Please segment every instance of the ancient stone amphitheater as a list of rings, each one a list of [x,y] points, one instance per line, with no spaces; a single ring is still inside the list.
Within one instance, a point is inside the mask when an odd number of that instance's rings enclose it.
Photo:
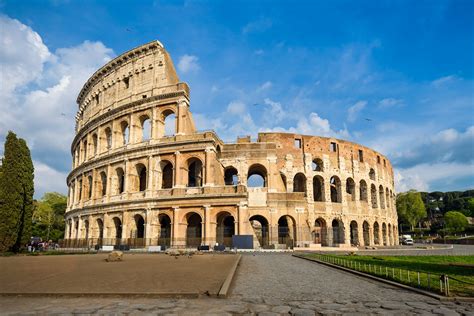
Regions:
[[[171,58],[160,42],[154,41],[122,54],[95,72],[85,84],[77,97],[76,135],[72,143],[73,168],[67,179],[69,189],[65,241],[74,246],[117,245],[132,247],[164,246],[177,248],[222,245],[233,247],[233,236],[248,235],[255,248],[294,248],[345,247],[371,245],[398,245],[397,216],[394,203],[393,171],[389,160],[378,152],[358,144],[333,138],[284,133],[260,133],[256,142],[249,137],[238,137],[235,143],[224,143],[214,131],[196,131],[190,108],[190,96],[188,84],[179,81]]]

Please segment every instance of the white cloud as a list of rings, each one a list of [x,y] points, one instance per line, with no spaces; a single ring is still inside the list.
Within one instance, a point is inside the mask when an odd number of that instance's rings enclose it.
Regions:
[[[247,112],[247,109],[246,104],[240,101],[233,101],[229,103],[227,107],[227,111],[229,114],[242,115]]]
[[[199,58],[197,56],[184,54],[186,55],[181,56],[178,62],[178,68],[183,74],[191,72],[197,72],[200,68],[200,66],[198,62]]]
[[[454,81],[458,79],[459,78],[455,75],[449,75],[447,76],[441,77],[431,82],[433,86],[438,87],[440,87],[446,84]]]
[[[367,103],[367,101],[358,101],[348,109],[348,115],[347,119],[349,122],[353,122],[356,120],[359,113],[360,112],[366,107]]]
[[[257,93],[260,92],[270,89],[272,86],[272,82],[270,81],[266,81],[266,82],[259,86],[256,91]]]
[[[66,193],[67,190],[66,185],[66,181],[67,173],[58,171],[44,163],[37,161],[33,161],[35,170],[35,180],[34,178],[35,186],[35,196],[39,198],[46,192],[55,192]]]
[[[403,101],[401,99],[389,98],[385,98],[381,100],[380,100],[378,104],[379,108],[384,108],[384,109],[393,107],[397,106],[402,105]]]
[[[470,178],[474,179],[474,163],[469,163],[465,164],[461,163],[435,163],[431,164],[427,163],[422,163],[406,169],[395,169],[395,180],[396,190],[399,192],[404,192],[413,189],[420,191],[431,191],[436,189],[432,183],[441,182],[446,191],[450,188],[463,190],[469,187],[461,188],[457,185],[456,181],[462,178],[470,177]]]
[[[264,117],[267,124],[277,124],[281,122],[286,116],[287,118],[287,114],[283,109],[281,104],[272,100],[268,98],[264,99],[264,103],[270,107],[265,109]]]
[[[242,33],[244,34],[260,32],[263,32],[267,30],[272,27],[272,22],[270,18],[261,18],[255,21],[250,22],[243,27],[242,29]]]
[[[36,170],[36,178],[35,182],[37,197],[51,188],[60,192],[66,192],[65,176],[70,167],[70,145],[74,135],[75,122],[74,117],[77,110],[76,97],[83,85],[91,74],[98,68],[111,59],[114,54],[112,50],[106,47],[102,43],[86,41],[77,46],[59,49],[53,53],[44,45],[40,36],[29,27],[18,21],[5,16],[0,16],[0,24],[2,49],[0,53],[1,76],[0,95],[0,151],[3,151],[3,143],[8,130],[12,130],[20,137],[26,140],[31,150]],[[8,80],[8,87],[4,84]]]

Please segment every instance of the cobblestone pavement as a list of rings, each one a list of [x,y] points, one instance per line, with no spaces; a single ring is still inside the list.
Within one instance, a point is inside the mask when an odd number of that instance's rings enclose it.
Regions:
[[[248,254],[243,256],[230,297],[226,299],[207,298],[193,299],[111,298],[88,297],[68,298],[54,298],[0,297],[0,310],[2,314],[123,314],[138,315],[142,314],[209,315],[229,315],[236,314],[259,315],[280,315],[284,314],[303,315],[462,315],[474,315],[474,303],[441,302],[431,298],[350,274],[321,265],[293,257],[288,254]]]

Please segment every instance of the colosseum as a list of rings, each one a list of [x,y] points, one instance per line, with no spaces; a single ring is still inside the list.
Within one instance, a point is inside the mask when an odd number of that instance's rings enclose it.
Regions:
[[[66,215],[65,241],[75,246],[108,246],[138,248],[169,248],[224,247],[264,249],[304,248],[309,249],[364,246],[386,246],[398,244],[397,214],[395,208],[394,180],[391,162],[380,153],[358,144],[333,138],[286,133],[259,133],[255,142],[250,136],[239,137],[232,143],[223,142],[213,130],[197,132],[190,109],[190,93],[188,85],[180,81],[168,53],[160,42],[154,41],[124,53],[97,70],[84,85],[77,98],[76,134],[71,146],[73,165],[66,181],[69,189]]]

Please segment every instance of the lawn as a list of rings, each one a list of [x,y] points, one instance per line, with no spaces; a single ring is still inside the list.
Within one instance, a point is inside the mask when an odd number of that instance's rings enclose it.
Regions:
[[[439,279],[441,275],[448,275],[449,279],[450,295],[467,296],[474,296],[474,256],[379,256],[337,255],[305,254],[306,257],[327,261],[372,274],[416,287],[427,289],[434,292],[440,292],[440,288]],[[420,282],[418,282],[418,271],[419,273]]]

